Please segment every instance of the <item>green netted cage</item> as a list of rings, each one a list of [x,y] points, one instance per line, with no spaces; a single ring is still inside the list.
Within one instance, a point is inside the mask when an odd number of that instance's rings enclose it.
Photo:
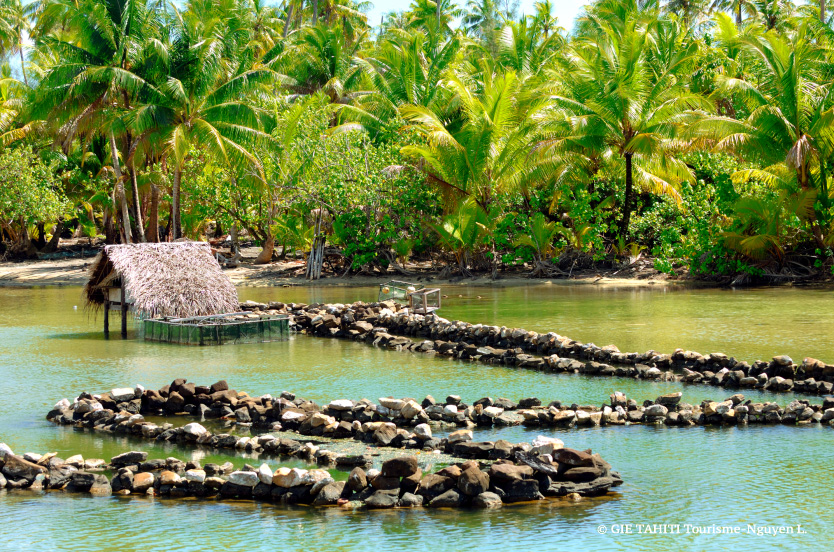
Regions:
[[[410,293],[424,289],[424,285],[394,280],[381,284],[379,290],[378,301],[393,300],[406,305]]]
[[[202,317],[182,318],[161,318],[142,320],[144,339],[150,341],[194,345],[215,345],[268,342],[286,339],[289,334],[289,319],[287,315],[256,315],[244,312]]]

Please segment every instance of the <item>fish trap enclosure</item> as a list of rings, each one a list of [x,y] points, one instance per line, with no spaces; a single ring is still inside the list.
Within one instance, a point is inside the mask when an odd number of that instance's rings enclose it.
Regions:
[[[393,300],[405,303],[408,299],[410,293],[424,289],[425,285],[394,280],[389,281],[379,285],[378,301]]]
[[[245,312],[218,315],[183,318],[166,317],[142,320],[143,340],[190,345],[216,345],[270,342],[287,339],[289,335],[289,317],[285,315],[255,315]]]

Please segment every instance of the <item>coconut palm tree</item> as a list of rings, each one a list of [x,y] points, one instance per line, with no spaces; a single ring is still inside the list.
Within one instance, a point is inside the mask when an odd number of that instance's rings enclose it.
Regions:
[[[740,28],[742,26],[745,14],[751,17],[755,16],[756,10],[751,1],[752,0],[714,0],[710,5],[710,12],[723,11],[735,14],[736,26]]]
[[[355,93],[353,103],[339,106],[343,119],[348,122],[340,126],[339,130],[361,127],[375,137],[392,121],[398,119],[398,109],[402,106],[409,104],[427,107],[445,116],[449,104],[450,95],[444,85],[444,77],[455,61],[461,47],[460,38],[453,38],[438,48],[431,49],[426,36],[422,31],[391,31],[361,63],[360,68],[365,74],[367,89]]]
[[[116,195],[120,197],[125,241],[130,241],[130,222],[121,164],[131,146],[133,138],[124,123],[123,116],[132,109],[140,92],[149,90],[148,83],[133,71],[146,53],[146,42],[153,39],[158,31],[158,5],[147,0],[63,2],[58,1],[40,11],[53,22],[39,27],[53,30],[59,27],[55,21],[62,20],[60,33],[45,32],[37,37],[41,47],[57,56],[58,62],[47,71],[39,85],[33,110],[30,114],[34,119],[49,120],[58,125],[66,150],[76,136],[90,137],[99,132],[106,133],[110,145],[111,165],[116,181]],[[127,176],[131,181],[137,240],[144,241],[141,208],[135,168],[129,163]]]
[[[761,36],[747,36],[739,40],[744,51],[758,60],[760,69],[748,78],[726,77],[720,80],[718,94],[731,95],[745,103],[750,115],[741,121],[725,117],[710,117],[699,122],[695,129],[700,137],[712,142],[716,150],[731,152],[764,168],[746,169],[733,175],[734,180],[739,182],[753,179],[770,184],[776,188],[797,188],[802,192],[816,190],[818,203],[816,215],[809,220],[815,239],[820,246],[824,246],[823,224],[831,218],[827,168],[834,154],[834,102],[830,83],[834,67],[825,51],[808,32],[808,25],[802,25],[796,32],[786,36],[770,31]]]
[[[497,50],[497,36],[500,28],[501,22],[500,18],[497,12],[494,0],[469,0],[466,5],[465,12],[461,20],[461,25],[468,36],[477,37],[493,55]]]
[[[543,105],[538,96],[524,89],[523,82],[516,73],[485,74],[482,92],[476,93],[459,77],[452,75],[447,85],[455,94],[454,102],[460,105],[461,119],[441,119],[435,111],[423,106],[408,105],[399,109],[402,115],[426,139],[426,145],[414,145],[403,148],[403,153],[418,160],[419,165],[429,178],[446,196],[456,200],[471,197],[488,213],[498,192],[525,190],[528,185],[536,185],[544,164],[529,160],[527,154],[535,124],[535,115]]]
[[[28,33],[31,27],[26,8],[20,0],[0,0],[0,60],[8,55],[18,54],[21,66],[21,72],[24,84],[29,85],[26,73],[24,35]]]
[[[327,93],[333,103],[340,103],[351,90],[355,89],[361,76],[356,59],[362,41],[358,40],[351,44],[346,44],[346,38],[341,26],[337,24],[332,26],[305,27],[295,35],[293,47],[269,65],[295,80],[294,90],[299,93],[311,94],[321,90]]]
[[[541,0],[534,4],[535,14],[527,17],[533,20],[536,28],[540,29],[546,40],[552,33],[560,33],[565,30],[558,25],[558,18],[553,15],[553,4],[551,0]]]
[[[628,232],[635,188],[679,198],[677,188],[683,182],[694,182],[693,174],[677,155],[681,149],[680,134],[696,108],[707,107],[703,97],[690,92],[679,83],[697,51],[695,43],[682,48],[681,35],[685,32],[675,21],[647,19],[644,12],[634,5],[630,8],[614,5],[622,17],[602,16],[592,10],[582,23],[587,32],[575,42],[569,54],[570,70],[563,71],[562,93],[554,94],[550,99],[556,107],[552,115],[553,122],[562,128],[539,144],[539,150],[559,156],[569,153],[568,165],[575,163],[588,167],[593,166],[592,159],[617,159],[621,161],[618,171],[624,178],[625,186],[619,232],[624,239]],[[577,171],[575,167],[563,169],[569,173]]]
[[[756,12],[756,16],[762,23],[766,31],[773,29],[777,29],[783,31],[792,25],[792,20],[795,10],[795,5],[789,0],[750,0]]]
[[[410,28],[422,29],[435,40],[439,40],[443,37],[453,34],[452,24],[455,19],[463,15],[463,11],[456,6],[453,0],[413,0],[409,6]]]
[[[669,0],[664,7],[664,11],[670,14],[674,14],[678,16],[686,27],[690,28],[697,25],[707,10],[706,0]]]
[[[547,37],[540,32],[535,20],[523,19],[517,22],[511,21],[501,30],[498,44],[497,63],[503,67],[524,74],[537,73],[544,67],[549,66],[552,57],[562,50],[565,42],[562,36],[558,33],[552,33]]]
[[[226,64],[221,51],[198,34],[198,30],[182,20],[166,57],[169,61],[167,76],[148,91],[145,102],[131,113],[128,124],[137,136],[137,148],[144,151],[161,145],[164,155],[172,169],[173,179],[171,214],[172,237],[176,239],[182,236],[181,221],[181,181],[185,162],[192,153],[208,154],[219,164],[231,167],[233,172],[246,170],[263,180],[263,170],[260,160],[251,152],[254,145],[271,141],[267,113],[252,102],[249,95],[266,85],[273,85],[280,81],[280,76],[269,68],[257,65],[251,69],[242,69],[230,76],[225,72]]]

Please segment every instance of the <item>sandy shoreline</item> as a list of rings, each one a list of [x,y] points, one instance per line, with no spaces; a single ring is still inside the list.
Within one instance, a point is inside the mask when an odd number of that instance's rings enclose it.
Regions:
[[[427,274],[419,274],[410,278],[394,274],[371,276],[327,276],[314,282],[298,277],[286,275],[295,267],[302,267],[301,261],[292,261],[267,265],[255,265],[243,264],[236,268],[223,270],[237,287],[328,286],[339,286],[350,287],[375,286],[386,279],[404,279],[429,285],[458,285],[496,287],[539,285],[586,285],[622,287],[653,287],[691,285],[691,282],[671,281],[661,278],[644,279],[630,278],[613,278],[601,276],[579,277],[568,279],[532,279],[521,273],[502,275],[496,281],[484,276],[463,279],[459,278],[439,279]],[[87,257],[50,260],[38,260],[15,263],[0,263],[0,287],[19,287],[84,285],[88,277],[87,272],[95,257]]]

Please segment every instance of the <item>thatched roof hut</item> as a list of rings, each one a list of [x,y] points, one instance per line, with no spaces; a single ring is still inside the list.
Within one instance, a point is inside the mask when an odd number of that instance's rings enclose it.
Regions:
[[[114,294],[124,283],[125,301],[136,314],[144,318],[163,316],[183,317],[211,315],[238,311],[239,305],[236,289],[212,255],[209,244],[197,242],[175,242],[171,243],[147,243],[123,245],[109,245],[97,256],[89,272],[90,278],[84,289],[88,307],[98,309],[114,300]]]

